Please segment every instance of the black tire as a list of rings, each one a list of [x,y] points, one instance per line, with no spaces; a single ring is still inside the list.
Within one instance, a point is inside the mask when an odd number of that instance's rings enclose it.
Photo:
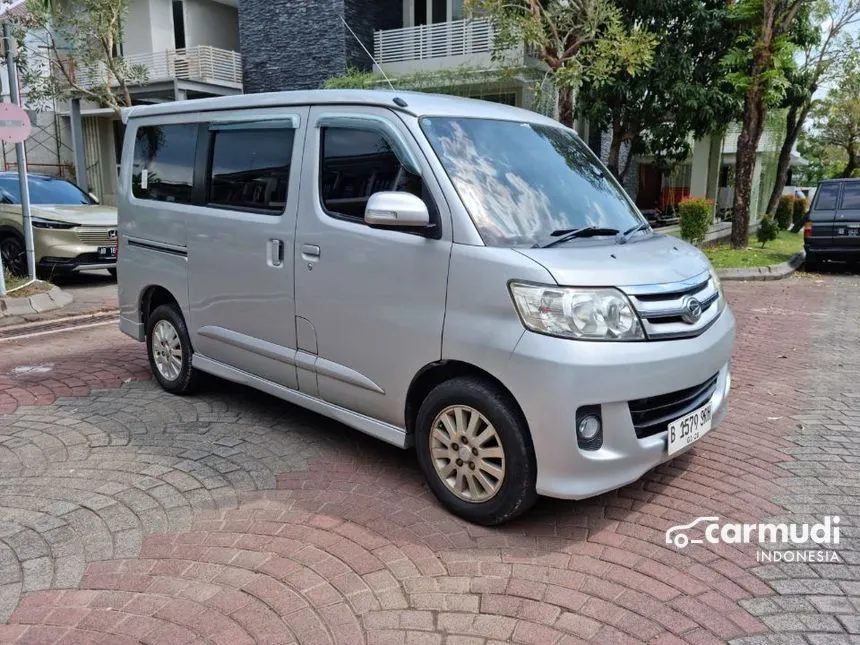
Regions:
[[[3,267],[16,277],[25,277],[27,274],[27,268],[26,249],[23,237],[16,233],[0,233],[0,256],[2,260]]]
[[[108,269],[109,274],[111,275],[113,279],[117,279],[117,269],[115,268],[111,268],[113,269]]]
[[[452,513],[472,523],[484,525],[497,525],[512,519],[528,510],[538,498],[535,488],[536,476],[536,462],[526,422],[511,396],[498,386],[488,381],[471,377],[458,377],[440,384],[429,393],[419,408],[415,431],[415,442],[418,461],[429,487],[440,502]],[[453,492],[437,472],[431,452],[430,438],[436,418],[446,409],[456,405],[467,406],[481,414],[494,428],[503,452],[504,475],[497,491],[485,501],[473,502],[462,499]]]
[[[821,268],[821,261],[817,257],[807,254],[804,263],[804,271],[808,273],[811,272],[819,272]]]
[[[185,322],[181,313],[175,305],[161,305],[154,310],[148,318],[146,328],[146,342],[148,356],[152,372],[156,380],[165,391],[178,395],[184,395],[194,393],[200,381],[200,372],[192,367],[192,361],[193,351]],[[166,345],[160,345],[159,331],[168,327],[158,327],[162,320],[175,330],[181,354],[181,364],[175,377],[170,378],[170,373],[163,373],[156,362],[156,353],[170,348]]]

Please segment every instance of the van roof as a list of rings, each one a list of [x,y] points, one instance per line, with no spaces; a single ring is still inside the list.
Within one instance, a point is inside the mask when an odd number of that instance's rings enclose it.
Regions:
[[[260,93],[180,101],[138,106],[122,109],[122,120],[127,123],[129,119],[194,112],[217,111],[299,105],[367,105],[384,107],[400,111],[416,116],[466,116],[505,120],[526,121],[558,126],[558,122],[531,111],[494,102],[413,91],[369,90],[322,90],[315,90]]]

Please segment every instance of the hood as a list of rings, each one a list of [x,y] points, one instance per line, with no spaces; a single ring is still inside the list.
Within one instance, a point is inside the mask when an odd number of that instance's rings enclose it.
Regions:
[[[40,204],[32,206],[31,211],[33,216],[73,223],[85,226],[117,227],[117,208],[101,205],[52,205]]]
[[[617,244],[613,241],[585,239],[575,240],[560,246],[543,249],[516,249],[522,254],[537,262],[549,271],[560,286],[628,286],[677,282],[697,275],[710,268],[709,262],[701,252],[691,245],[671,236],[656,234],[644,239],[631,241],[626,244]]]

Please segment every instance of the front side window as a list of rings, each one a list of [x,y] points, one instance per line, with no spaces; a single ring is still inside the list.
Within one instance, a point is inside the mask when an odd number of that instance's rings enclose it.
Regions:
[[[90,205],[95,203],[90,196],[69,181],[59,178],[28,176],[30,203],[36,205]],[[21,204],[20,187],[18,178],[2,177],[0,181],[0,195],[5,203],[14,204]]]
[[[839,183],[829,183],[827,184],[822,184],[817,192],[815,210],[835,210],[839,193]]]
[[[421,120],[421,126],[472,218],[485,244],[489,246],[533,246],[562,231],[591,226],[626,231],[644,221],[618,184],[602,166],[592,152],[571,131],[549,125],[475,118],[426,117]]]
[[[136,198],[170,202],[190,203],[192,198],[193,173],[198,129],[196,124],[172,124],[160,126],[143,126],[137,130],[134,152],[134,164],[132,172],[132,192]]]
[[[328,213],[363,220],[366,206],[371,194],[382,191],[406,191],[422,198],[423,187],[421,179],[404,168],[387,139],[378,131],[335,127],[326,127],[322,129],[321,180],[321,197],[324,208]]]
[[[841,204],[841,210],[860,210],[860,182],[847,182],[844,186]]]
[[[278,214],[285,210],[294,140],[294,130],[290,128],[264,128],[247,127],[243,128],[216,130],[213,134],[211,169],[208,203],[213,206]]]

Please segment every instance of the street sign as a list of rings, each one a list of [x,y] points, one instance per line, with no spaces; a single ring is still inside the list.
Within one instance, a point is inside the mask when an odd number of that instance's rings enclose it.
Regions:
[[[9,143],[23,143],[29,136],[31,132],[31,121],[26,111],[14,103],[0,103],[0,140]]]

